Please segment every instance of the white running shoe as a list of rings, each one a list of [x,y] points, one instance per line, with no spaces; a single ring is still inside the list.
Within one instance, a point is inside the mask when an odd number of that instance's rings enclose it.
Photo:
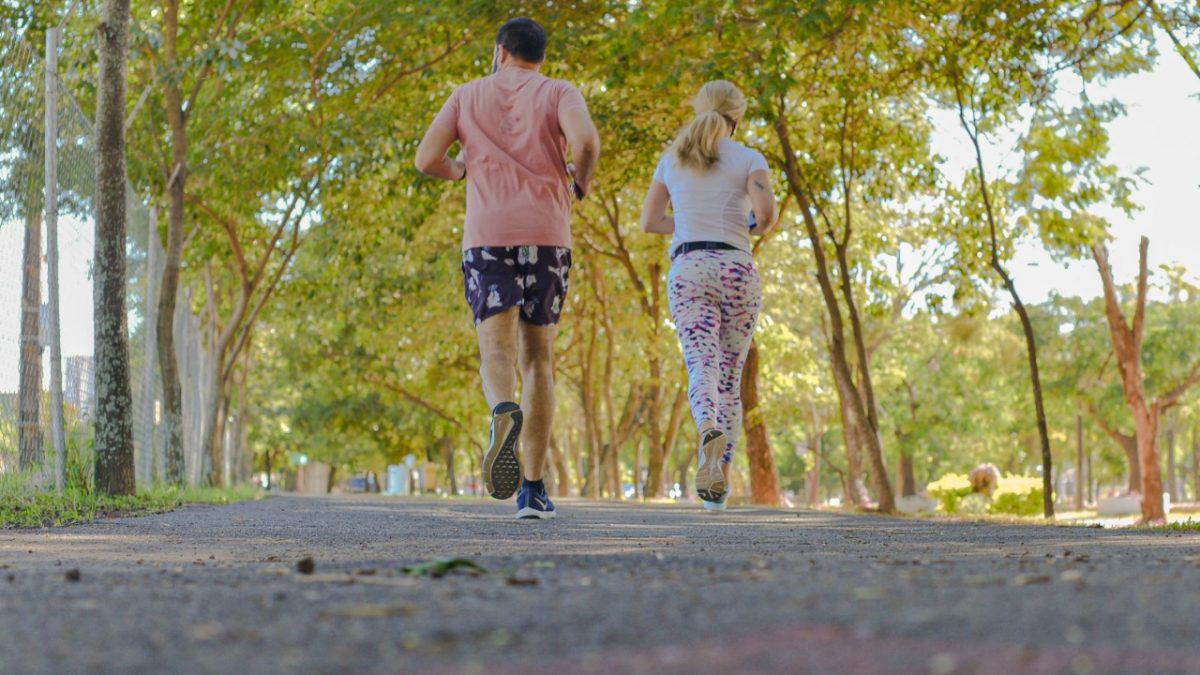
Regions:
[[[726,490],[726,480],[721,465],[721,458],[727,447],[727,437],[718,429],[709,429],[703,436],[699,451],[699,461],[695,481],[697,493],[704,502],[720,502]]]

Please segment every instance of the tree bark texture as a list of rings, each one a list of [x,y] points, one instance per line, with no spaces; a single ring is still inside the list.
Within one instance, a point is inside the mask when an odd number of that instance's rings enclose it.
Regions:
[[[181,89],[177,45],[180,0],[168,0],[164,17],[164,49],[167,66],[172,70],[171,77],[163,78],[167,120],[170,131],[172,166],[167,185],[168,200],[167,243],[158,301],[157,331],[157,353],[163,389],[162,418],[165,431],[165,473],[168,484],[179,485],[184,482],[184,462],[182,389],[174,336],[174,322],[184,242],[184,203],[188,145],[185,114]]]
[[[746,452],[749,466],[751,489],[751,499],[754,504],[777,506],[780,504],[780,488],[778,471],[771,448],[766,426],[759,404],[758,382],[759,366],[759,349],[756,341],[752,340],[743,370],[740,389],[740,394],[743,407],[743,427],[746,438]]]
[[[130,380],[126,300],[127,277],[126,262],[126,218],[127,188],[124,131],[126,64],[130,10],[129,0],[105,0],[98,32],[100,70],[96,119],[96,168],[94,283],[94,349],[96,368],[97,412],[95,438],[95,478],[97,491],[103,494],[132,495],[135,491],[132,415],[133,409]]]
[[[1155,447],[1160,407],[1159,401],[1147,404],[1141,360],[1147,285],[1147,257],[1148,241],[1144,236],[1140,243],[1139,270],[1134,318],[1132,324],[1128,323],[1117,298],[1106,247],[1100,245],[1092,246],[1093,257],[1099,269],[1103,285],[1106,316],[1126,400],[1134,421],[1141,472],[1142,520],[1147,523],[1164,521],[1163,490],[1158,454]]]
[[[1129,492],[1141,492],[1141,473],[1136,434],[1126,434],[1109,424],[1095,407],[1089,404],[1088,408],[1093,418],[1107,435],[1120,446],[1127,459],[1128,473],[1128,484],[1127,488]]]

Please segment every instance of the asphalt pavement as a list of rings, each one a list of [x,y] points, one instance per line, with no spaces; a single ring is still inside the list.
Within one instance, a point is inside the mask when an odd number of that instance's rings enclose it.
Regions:
[[[555,522],[516,521],[512,502],[360,496],[278,497],[224,506],[191,506],[171,513],[45,530],[0,530],[0,673],[689,673],[1200,673],[1200,533],[959,522],[751,508],[715,513],[684,505],[609,503],[561,500]]]

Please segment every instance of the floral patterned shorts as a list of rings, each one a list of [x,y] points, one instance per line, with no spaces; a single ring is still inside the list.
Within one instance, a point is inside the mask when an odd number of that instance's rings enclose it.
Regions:
[[[462,266],[466,299],[471,307],[476,325],[494,315],[513,307],[520,307],[520,319],[535,325],[552,325],[558,323],[566,297],[571,259],[571,249],[551,246],[522,246],[500,247],[474,247],[464,251]]]

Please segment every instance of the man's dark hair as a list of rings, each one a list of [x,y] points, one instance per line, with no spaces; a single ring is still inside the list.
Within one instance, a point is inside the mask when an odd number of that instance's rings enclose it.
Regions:
[[[524,61],[532,63],[539,63],[544,60],[547,42],[547,36],[545,31],[537,22],[525,17],[518,17],[508,21],[500,28],[495,41],[512,55]]]

